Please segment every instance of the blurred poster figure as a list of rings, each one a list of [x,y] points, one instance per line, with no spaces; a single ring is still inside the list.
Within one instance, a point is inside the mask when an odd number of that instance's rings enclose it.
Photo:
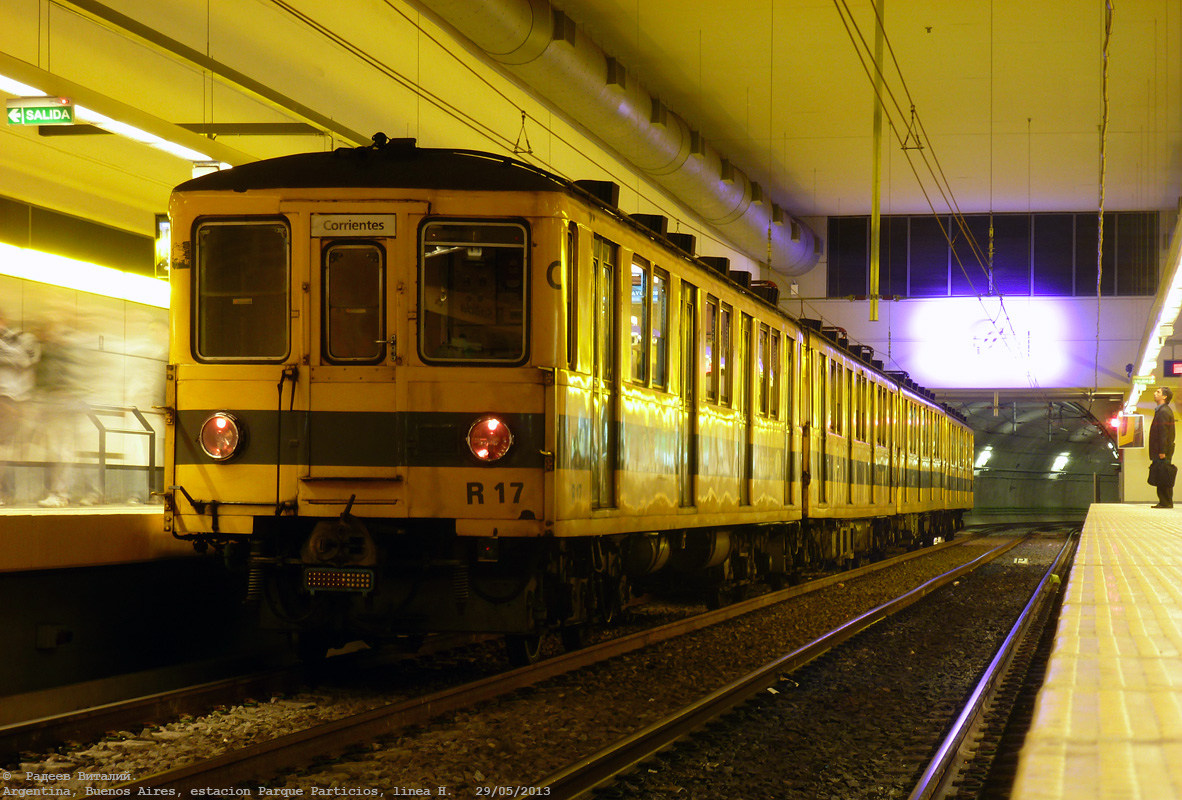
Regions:
[[[73,492],[79,421],[85,418],[85,398],[89,391],[85,378],[86,356],[79,334],[76,330],[58,320],[51,320],[46,324],[41,341],[41,358],[37,365],[35,394],[41,411],[42,431],[46,439],[47,472],[46,477],[47,496],[38,502],[41,507],[58,508],[69,505]],[[89,505],[100,500],[91,480],[87,479],[81,497],[82,504]]]
[[[22,432],[29,401],[33,394],[35,378],[35,366],[42,355],[39,343],[33,334],[11,327],[4,311],[0,308],[0,505],[12,504],[17,498],[12,463],[17,445],[22,439]]]

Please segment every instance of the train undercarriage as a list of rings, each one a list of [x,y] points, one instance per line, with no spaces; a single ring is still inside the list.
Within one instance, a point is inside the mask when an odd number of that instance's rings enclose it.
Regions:
[[[356,518],[347,513],[334,520],[306,520],[278,517],[260,521],[250,540],[231,542],[224,553],[230,565],[246,573],[247,601],[259,605],[263,627],[287,631],[297,638],[302,657],[312,659],[358,638],[373,645],[398,644],[413,648],[429,634],[449,632],[504,633],[512,662],[523,665],[537,659],[543,635],[558,633],[567,649],[581,647],[590,626],[614,622],[642,594],[671,595],[718,607],[742,598],[757,583],[785,586],[818,572],[839,570],[884,557],[891,549],[920,547],[951,538],[962,525],[960,511],[943,511],[878,518],[827,520],[577,538],[460,538],[446,522],[424,521],[417,527]]]

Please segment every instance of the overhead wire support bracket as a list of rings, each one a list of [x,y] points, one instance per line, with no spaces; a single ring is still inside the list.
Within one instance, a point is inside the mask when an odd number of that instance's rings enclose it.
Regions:
[[[901,147],[902,150],[923,150],[924,148],[916,128],[916,109],[914,104],[911,104],[910,111],[911,118],[907,128],[907,132]],[[911,143],[913,134],[914,134],[914,143]]]
[[[527,154],[532,154],[532,146],[528,138],[528,133],[526,129],[526,113],[523,109],[521,112],[521,127],[513,148],[514,155]],[[525,141],[524,148],[520,145],[523,137]]]

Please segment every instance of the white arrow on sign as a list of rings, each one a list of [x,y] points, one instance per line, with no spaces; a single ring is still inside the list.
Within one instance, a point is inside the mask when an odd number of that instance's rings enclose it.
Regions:
[[[23,121],[23,113],[21,108],[13,108],[8,110],[8,118],[10,124],[21,124]]]

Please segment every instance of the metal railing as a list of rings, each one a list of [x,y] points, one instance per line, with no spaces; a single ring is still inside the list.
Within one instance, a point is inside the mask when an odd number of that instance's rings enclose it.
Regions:
[[[157,484],[158,480],[156,473],[156,432],[139,409],[132,406],[86,405],[86,414],[98,431],[99,437],[98,462],[98,490],[105,503],[107,496],[107,461],[108,455],[107,434],[132,435],[148,436],[148,487],[149,495],[160,488]],[[127,414],[132,415],[141,428],[121,427],[108,427],[100,417],[104,416],[109,417],[118,416],[121,423],[127,421]]]

